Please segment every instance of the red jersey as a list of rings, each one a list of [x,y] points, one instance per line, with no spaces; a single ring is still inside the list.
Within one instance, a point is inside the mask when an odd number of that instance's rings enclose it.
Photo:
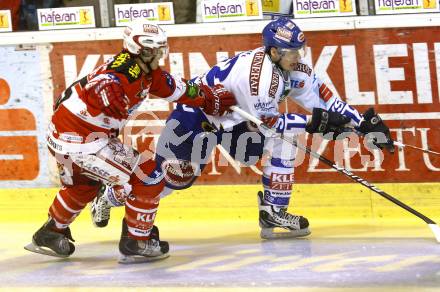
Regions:
[[[126,122],[126,119],[119,120],[106,115],[99,109],[88,104],[86,85],[99,79],[110,79],[121,86],[128,100],[129,114],[135,110],[150,93],[154,95],[165,99],[171,102],[185,103],[191,106],[200,106],[204,100],[197,95],[197,91],[192,83],[180,78],[176,78],[159,68],[146,75],[135,61],[134,57],[126,51],[122,51],[97,68],[90,74],[74,83],[64,91],[56,103],[51,126],[49,130],[49,145],[56,152],[66,152],[56,148],[57,143],[67,146],[65,142],[70,143],[85,143],[99,140],[91,133],[100,133],[101,137],[116,137]]]

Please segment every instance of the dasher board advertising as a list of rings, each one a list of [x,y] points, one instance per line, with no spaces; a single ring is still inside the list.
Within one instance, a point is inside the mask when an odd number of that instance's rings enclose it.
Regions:
[[[94,10],[93,6],[85,6],[83,7],[55,8],[45,9],[38,9],[37,12],[39,30],[71,29],[74,28],[91,28],[95,27],[95,19]]]
[[[116,26],[126,26],[135,20],[140,19],[151,22],[161,24],[174,24],[175,20],[173,6],[173,2],[163,2],[159,3],[151,3],[131,4],[127,4],[115,5],[114,8]]]
[[[356,15],[356,5],[355,1],[351,0],[293,0],[293,10],[294,18],[310,18],[314,17],[347,16],[351,16]]]
[[[439,12],[440,10],[439,5],[440,7],[440,2],[437,0],[375,0],[375,6],[376,14],[393,14],[416,13]]]
[[[10,10],[0,10],[0,32],[5,32],[12,31],[12,26],[11,15]]]
[[[201,4],[202,22],[217,22],[230,21],[249,20],[253,20],[262,19],[262,5],[261,0],[202,0],[200,6]]]

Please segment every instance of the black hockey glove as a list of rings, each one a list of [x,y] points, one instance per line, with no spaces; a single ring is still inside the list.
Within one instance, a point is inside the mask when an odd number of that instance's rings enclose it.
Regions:
[[[318,108],[314,108],[311,121],[307,124],[305,128],[308,133],[321,133],[325,139],[336,140],[341,133],[345,132],[345,124],[350,123],[350,118],[344,116],[339,113],[335,112],[330,112],[324,109]]]
[[[367,144],[369,143],[374,145],[382,149],[384,148],[391,153],[394,153],[394,146],[393,141],[391,138],[389,128],[385,124],[378,114],[375,113],[374,108],[370,108],[363,114],[363,118],[358,128],[359,131],[364,135],[367,140]]]

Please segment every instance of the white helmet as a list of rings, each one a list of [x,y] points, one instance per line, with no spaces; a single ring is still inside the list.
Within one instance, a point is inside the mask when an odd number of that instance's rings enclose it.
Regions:
[[[168,53],[167,37],[164,31],[158,25],[150,23],[146,21],[142,20],[136,20],[126,27],[124,31],[123,40],[123,47],[127,50],[132,54],[136,55],[140,55],[144,50],[148,51],[148,53],[156,55],[159,50],[162,51],[163,57],[166,57]]]

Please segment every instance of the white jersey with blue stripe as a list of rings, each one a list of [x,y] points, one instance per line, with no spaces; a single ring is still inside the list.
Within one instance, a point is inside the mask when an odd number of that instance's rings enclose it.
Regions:
[[[258,48],[250,51],[243,52],[229,59],[222,61],[213,67],[201,77],[203,82],[211,86],[215,84],[222,84],[229,91],[233,93],[236,99],[238,106],[244,110],[259,118],[279,115],[279,110],[278,105],[284,94],[288,92],[290,83],[287,78],[283,78],[283,74],[264,51],[264,48]],[[221,124],[226,130],[246,120],[236,113],[229,113],[220,117],[207,116],[209,120],[218,126]]]
[[[289,98],[309,112],[310,112],[315,108],[322,108],[332,112],[338,112],[350,118],[352,126],[358,126],[361,120],[361,116],[358,111],[343,101],[330,90],[326,85],[315,73],[311,66],[306,60],[302,59],[297,65],[294,71],[291,71],[289,75],[290,83],[290,91],[288,94]]]
[[[334,94],[316,74],[309,63],[305,60],[300,60],[295,69],[284,77],[283,73],[264,51],[264,48],[259,48],[244,52],[218,63],[197,80],[210,86],[221,84],[229,91],[233,93],[239,107],[260,119],[266,117],[279,116],[279,104],[287,96],[293,101],[301,106],[309,112],[315,108],[323,108],[334,112],[338,112],[350,118],[352,126],[358,126],[362,117],[356,109],[347,104]],[[304,115],[290,113],[283,115],[276,127],[281,133],[286,131],[296,133],[304,131],[306,120]],[[228,129],[246,120],[236,113],[229,113],[219,117],[206,115],[208,119],[218,127]]]

